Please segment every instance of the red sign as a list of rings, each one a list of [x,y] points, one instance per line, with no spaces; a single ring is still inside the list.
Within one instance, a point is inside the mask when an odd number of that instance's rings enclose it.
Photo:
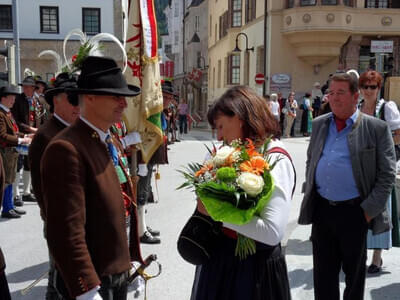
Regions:
[[[255,75],[255,80],[256,84],[263,84],[265,81],[264,74],[260,73],[259,73]]]

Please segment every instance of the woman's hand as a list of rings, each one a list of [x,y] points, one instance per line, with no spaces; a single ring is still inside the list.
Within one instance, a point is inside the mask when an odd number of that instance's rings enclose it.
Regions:
[[[198,197],[197,202],[197,210],[201,213],[205,215],[209,216],[209,214],[203,204],[201,200]]]

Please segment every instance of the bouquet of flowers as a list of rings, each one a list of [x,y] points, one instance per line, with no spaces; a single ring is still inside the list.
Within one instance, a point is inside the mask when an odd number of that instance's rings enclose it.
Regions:
[[[204,205],[209,214],[214,220],[239,225],[247,224],[255,215],[259,215],[268,202],[274,188],[273,181],[270,172],[278,161],[277,159],[272,165],[267,153],[267,147],[270,140],[269,138],[258,151],[251,140],[246,138],[246,141],[236,140],[227,145],[223,146],[217,150],[215,146],[211,149],[207,148],[210,154],[210,159],[203,164],[192,163],[184,170],[178,171],[183,175],[186,181],[176,189],[187,188],[193,188],[197,195]],[[237,244],[235,254],[242,259],[247,257],[247,255],[255,253],[256,249],[255,241],[242,235],[238,234]]]

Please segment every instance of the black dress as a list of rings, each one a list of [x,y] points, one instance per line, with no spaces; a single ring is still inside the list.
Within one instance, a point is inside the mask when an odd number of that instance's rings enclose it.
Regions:
[[[281,245],[271,246],[256,242],[257,246],[256,253],[242,260],[235,256],[236,240],[226,236],[222,235],[215,253],[208,263],[197,267],[192,292],[191,300],[287,300],[291,300],[287,269],[285,259],[281,251]]]

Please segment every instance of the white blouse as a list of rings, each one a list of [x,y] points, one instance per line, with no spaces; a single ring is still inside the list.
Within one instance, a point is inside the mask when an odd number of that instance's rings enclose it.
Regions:
[[[259,216],[254,216],[250,222],[244,225],[236,225],[228,223],[223,223],[223,226],[233,230],[245,236],[249,237],[262,243],[274,246],[280,243],[283,238],[289,218],[293,187],[295,183],[295,173],[291,162],[287,156],[280,153],[271,153],[270,156],[271,160],[271,164],[280,157],[281,159],[275,166],[271,172],[275,187],[270,200]],[[282,142],[280,141],[271,141],[268,148],[280,147],[286,150]]]
[[[392,101],[386,101],[385,107],[384,110],[385,121],[387,122],[389,126],[391,131],[395,130],[400,129],[400,113],[399,111],[396,103]],[[378,103],[377,108],[378,113],[380,109],[385,100],[381,99]]]

